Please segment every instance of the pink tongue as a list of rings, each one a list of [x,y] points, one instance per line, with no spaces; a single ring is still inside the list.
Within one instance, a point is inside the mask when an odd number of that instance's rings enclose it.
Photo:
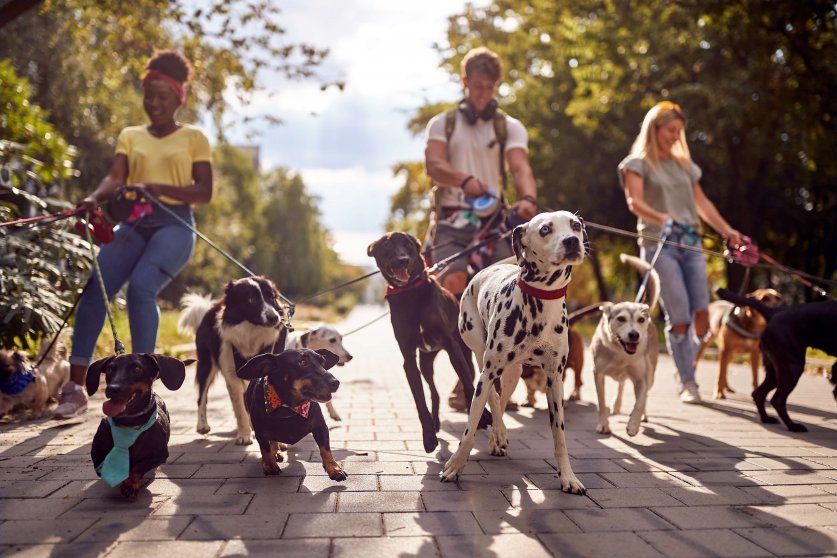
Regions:
[[[125,410],[126,404],[124,401],[116,400],[110,400],[104,401],[102,409],[104,414],[109,417],[113,417],[119,414]]]
[[[407,268],[402,268],[404,269],[393,270],[394,275],[397,280],[402,282],[406,282],[409,278],[409,274],[407,270]]]

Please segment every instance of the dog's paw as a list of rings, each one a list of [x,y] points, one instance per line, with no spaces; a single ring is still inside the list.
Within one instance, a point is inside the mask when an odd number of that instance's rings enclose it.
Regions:
[[[269,476],[273,476],[281,474],[281,470],[277,462],[271,462],[263,458],[261,463],[264,475]]]
[[[627,425],[626,430],[628,436],[633,437],[637,435],[639,431],[639,421],[633,422],[635,421],[630,421]]]
[[[348,478],[348,474],[338,465],[325,469],[330,479],[336,481],[340,482],[344,481]]]
[[[766,424],[776,424],[780,421],[777,418],[769,416],[765,416],[761,418],[761,422],[765,423]]]
[[[425,429],[423,435],[423,439],[424,449],[426,453],[431,453],[437,448],[439,444],[437,436],[435,431]]]
[[[196,431],[200,434],[204,435],[208,434],[211,430],[211,429],[208,424],[207,426],[206,424],[202,425],[199,424],[196,428]]]
[[[586,487],[576,478],[574,474],[568,475],[560,475],[562,491],[569,493],[582,495],[586,493]]]
[[[569,397],[570,402],[571,401],[580,401],[580,391],[578,390],[574,390]]]
[[[340,416],[337,412],[329,412],[329,415],[332,420],[336,422],[342,422],[342,418]]]
[[[139,486],[129,480],[124,480],[120,485],[120,491],[121,495],[130,501],[136,500],[139,492]]]
[[[713,395],[714,399],[718,400],[722,400],[726,399],[726,397],[723,391],[716,391]]]
[[[808,429],[803,424],[797,423],[792,423],[788,425],[788,430],[792,432],[808,432]]]
[[[489,436],[489,451],[492,456],[505,456],[507,451],[508,443],[508,439],[507,432],[504,426],[493,426]]]
[[[244,446],[244,445],[248,445],[252,443],[252,440],[249,434],[247,435],[240,435],[236,437],[235,441],[235,445]]]
[[[440,475],[440,482],[455,482],[464,468],[467,462],[467,458],[462,458],[458,456],[459,452],[457,452],[447,461]]]
[[[610,428],[608,423],[601,423],[596,426],[596,432],[600,434],[610,434],[611,432]]]

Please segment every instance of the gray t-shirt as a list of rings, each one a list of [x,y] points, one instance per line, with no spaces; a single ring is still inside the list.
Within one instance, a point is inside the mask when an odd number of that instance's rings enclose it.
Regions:
[[[700,168],[695,163],[690,161],[690,171],[686,170],[679,162],[673,159],[664,159],[659,161],[659,166],[653,166],[637,155],[628,155],[618,166],[619,185],[624,189],[625,184],[624,175],[627,170],[633,171],[643,177],[644,187],[644,201],[656,210],[670,214],[675,221],[688,225],[700,230],[700,222],[696,207],[693,189],[694,184],[700,180],[702,173]],[[637,231],[641,234],[655,237],[659,237],[661,226],[654,222],[648,222],[640,218],[637,224]],[[641,246],[648,245],[655,246],[656,242],[640,238],[638,242]]]

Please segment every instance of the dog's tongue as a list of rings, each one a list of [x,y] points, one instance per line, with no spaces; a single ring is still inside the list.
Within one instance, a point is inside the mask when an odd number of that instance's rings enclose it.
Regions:
[[[104,402],[102,409],[104,414],[109,417],[113,417],[118,415],[123,412],[126,406],[126,402],[122,400],[109,399]]]
[[[638,343],[634,343],[626,342],[624,345],[626,350],[629,354],[633,354],[637,351],[638,345]]]
[[[409,279],[409,273],[406,267],[399,269],[393,269],[394,278],[403,283],[407,282]]]

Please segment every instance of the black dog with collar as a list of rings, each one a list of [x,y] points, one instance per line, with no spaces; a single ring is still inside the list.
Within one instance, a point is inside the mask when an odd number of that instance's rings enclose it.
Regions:
[[[256,440],[261,450],[261,465],[265,475],[276,475],[280,473],[277,456],[281,444],[295,444],[310,433],[319,447],[324,469],[332,480],[343,481],[348,476],[333,457],[330,447],[329,430],[318,402],[328,402],[339,386],[339,382],[328,370],[338,363],[339,358],[328,350],[292,349],[275,354],[262,354],[251,359],[237,371],[238,378],[250,380],[244,399]]]
[[[109,453],[114,449],[114,439],[110,423],[118,427],[138,429],[147,426],[129,448],[129,465],[128,476],[120,483],[120,492],[128,499],[136,499],[143,475],[166,462],[168,455],[168,443],[170,435],[170,419],[165,403],[152,389],[153,382],[159,378],[169,390],[178,390],[185,379],[185,367],[194,360],[184,362],[171,357],[155,354],[136,353],[110,357],[93,362],[88,369],[86,379],[86,389],[90,396],[98,391],[101,374],[105,375],[107,399],[103,405],[103,412],[110,418],[102,420],[92,442],[91,457],[98,474]],[[156,410],[156,418],[152,424],[148,424]]]

